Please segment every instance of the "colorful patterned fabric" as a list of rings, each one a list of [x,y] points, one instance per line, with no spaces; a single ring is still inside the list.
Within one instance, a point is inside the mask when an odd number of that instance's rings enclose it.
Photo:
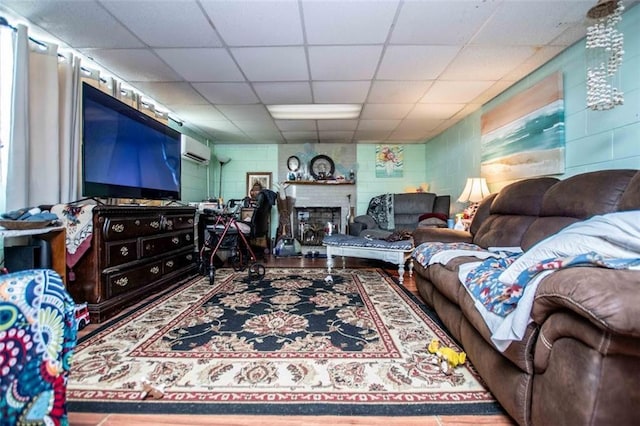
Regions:
[[[92,237],[93,227],[93,209],[96,205],[80,205],[76,206],[68,204],[59,204],[52,207],[51,212],[57,215],[62,222],[66,229],[66,263],[69,268],[73,268],[90,246]]]
[[[65,289],[60,277],[55,271],[42,269],[22,271],[0,276],[0,423],[4,425],[67,425],[66,390],[71,358],[76,342],[77,330],[75,316],[75,304]]]
[[[468,274],[463,284],[476,300],[480,301],[484,305],[486,309],[500,316],[505,316],[515,308],[523,292],[524,286],[515,283],[511,284],[502,283],[499,279],[500,274],[520,256],[520,254],[512,254],[502,258],[490,258],[485,260]]]
[[[427,242],[419,245],[413,253],[412,257],[423,266],[427,266],[434,255],[444,251],[455,250],[465,250],[475,252],[487,251],[481,247],[471,243],[453,243],[431,242]]]
[[[481,302],[486,309],[500,316],[505,317],[515,309],[526,287],[539,274],[545,271],[554,271],[570,267],[587,266],[595,266],[613,269],[627,269],[640,266],[640,258],[634,259],[618,259],[606,258],[595,252],[591,252],[569,257],[546,259],[532,266],[520,273],[515,283],[502,283],[497,277],[520,256],[515,254],[499,259],[487,259],[469,273],[464,282],[465,286],[475,299]]]
[[[394,212],[394,199],[393,194],[385,194],[376,196],[371,199],[367,210],[367,215],[374,218],[380,229],[389,230],[395,229]]]

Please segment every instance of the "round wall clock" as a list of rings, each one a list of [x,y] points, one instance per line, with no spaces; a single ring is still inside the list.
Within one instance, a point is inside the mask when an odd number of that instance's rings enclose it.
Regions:
[[[298,157],[296,156],[290,156],[287,161],[287,166],[290,171],[294,172],[298,170],[300,166],[300,161]]]
[[[310,174],[317,180],[322,180],[332,178],[335,171],[335,166],[333,160],[329,157],[325,155],[317,155],[311,159],[310,164]]]

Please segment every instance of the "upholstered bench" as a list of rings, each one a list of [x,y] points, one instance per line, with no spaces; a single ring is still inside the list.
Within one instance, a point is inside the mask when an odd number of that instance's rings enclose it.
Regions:
[[[405,263],[409,260],[409,276],[412,276],[413,270],[413,260],[411,257],[414,247],[412,238],[411,240],[390,241],[340,234],[332,234],[324,237],[323,244],[326,248],[327,254],[327,269],[330,274],[333,267],[333,256],[342,256],[344,269],[345,265],[345,257],[354,257],[386,261],[398,265],[399,283],[402,284],[404,275]]]

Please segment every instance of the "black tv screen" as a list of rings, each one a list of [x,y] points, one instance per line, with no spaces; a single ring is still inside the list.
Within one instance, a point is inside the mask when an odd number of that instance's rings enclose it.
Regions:
[[[181,158],[180,133],[173,129],[97,89],[83,82],[82,111],[82,127],[83,197],[112,198],[163,199],[180,200]]]

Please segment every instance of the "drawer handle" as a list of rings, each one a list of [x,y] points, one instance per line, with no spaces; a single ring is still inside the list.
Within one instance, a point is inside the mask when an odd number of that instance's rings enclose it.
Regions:
[[[185,238],[187,242],[188,241],[191,241],[191,236],[190,234],[186,234]]]
[[[115,281],[115,284],[121,287],[125,287],[128,283],[128,278],[126,277],[121,277]]]
[[[180,241],[178,237],[173,237],[171,241],[172,241],[173,244],[178,244]]]
[[[158,274],[160,272],[160,268],[157,266],[155,266],[150,269],[150,272],[154,274]]]
[[[166,262],[166,266],[170,268],[174,266],[174,261],[170,260]]]
[[[141,225],[140,224],[140,220],[138,219],[139,220],[135,220],[134,224],[137,226]]]
[[[128,256],[129,252],[128,248],[125,246],[124,246],[120,248],[120,252],[123,257],[124,257]]]
[[[153,228],[157,229],[160,228],[160,222],[158,221],[152,221],[151,223],[150,221],[150,226]]]
[[[188,221],[189,224],[193,224],[194,223],[194,219],[193,218],[189,218]]]
[[[145,246],[145,251],[146,249],[148,251],[152,249],[152,245],[149,243],[148,242]]]
[[[113,224],[112,226],[112,230],[115,232],[120,233],[124,231],[125,227],[123,224]]]
[[[191,254],[190,254],[186,256],[186,259],[190,261],[191,260],[193,259],[193,255]]]

